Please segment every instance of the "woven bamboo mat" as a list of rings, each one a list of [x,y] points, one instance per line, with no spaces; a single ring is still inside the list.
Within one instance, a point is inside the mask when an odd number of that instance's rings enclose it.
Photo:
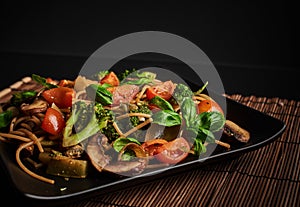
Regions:
[[[287,126],[285,132],[275,141],[257,150],[249,152],[235,159],[226,162],[218,163],[207,166],[160,180],[155,181],[144,185],[113,193],[96,197],[76,203],[67,206],[70,207],[131,206],[273,206],[299,206],[300,202],[300,119],[300,102],[277,98],[271,98],[251,96],[247,97],[239,95],[230,95],[228,97],[279,119],[284,121]]]

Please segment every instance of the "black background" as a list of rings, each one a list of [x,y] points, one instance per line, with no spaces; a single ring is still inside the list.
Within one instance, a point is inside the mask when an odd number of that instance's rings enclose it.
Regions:
[[[299,65],[297,52],[299,43],[299,34],[296,30],[299,26],[296,11],[296,5],[284,1],[264,3],[260,2],[249,3],[237,1],[216,2],[191,4],[187,2],[179,4],[172,1],[164,3],[140,2],[121,4],[117,1],[111,1],[110,6],[106,3],[89,4],[84,1],[77,3],[71,1],[63,3],[35,3],[26,1],[14,3],[1,1],[0,23],[1,30],[0,41],[1,67],[0,87],[4,88],[26,76],[35,73],[56,78],[69,77],[79,71],[86,59],[97,49],[110,40],[129,33],[143,31],[162,31],[176,34],[189,40],[202,49],[215,65],[220,75],[227,93],[240,93],[244,95],[252,95],[273,97],[274,96],[291,99],[299,99],[298,85],[299,73]]]
[[[296,61],[299,41],[297,30],[299,23],[296,19],[296,6],[285,1],[264,3],[249,3],[236,1],[201,3],[195,4],[187,3],[177,4],[173,1],[162,3],[139,2],[122,4],[113,1],[110,5],[102,3],[90,4],[82,1],[78,3],[71,2],[59,3],[35,3],[29,2],[7,3],[1,3],[1,29],[0,48],[2,60],[0,64],[1,71],[5,71],[8,75],[2,75],[0,83],[3,88],[25,76],[34,73],[58,78],[70,76],[78,71],[89,56],[97,49],[114,38],[134,32],[145,31],[162,31],[176,34],[191,41],[204,51],[215,65],[221,77],[227,93],[241,93],[245,95],[277,96],[298,99],[299,95],[294,93],[297,87],[299,62]]]

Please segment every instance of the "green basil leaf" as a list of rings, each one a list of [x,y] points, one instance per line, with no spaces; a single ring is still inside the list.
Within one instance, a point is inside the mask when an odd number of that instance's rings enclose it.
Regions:
[[[157,106],[161,109],[163,110],[167,110],[174,111],[174,110],[171,104],[167,101],[159,96],[156,96],[150,100],[149,103],[153,104]]]
[[[206,152],[206,148],[202,141],[198,139],[194,139],[194,147],[193,149],[196,155],[201,155],[199,154],[204,153]]]
[[[15,106],[18,106],[22,104],[23,103],[28,103],[30,102],[36,97],[37,93],[36,91],[20,91],[22,92],[17,92],[13,93],[11,99],[10,98],[10,103]]]
[[[116,139],[113,143],[113,148],[118,152],[120,152],[123,147],[127,144],[131,142],[136,143],[140,145],[140,142],[134,138],[126,137],[128,138],[121,138],[123,137]]]
[[[182,102],[181,107],[182,116],[186,123],[187,127],[193,127],[198,128],[198,124],[196,127],[195,125],[195,121],[197,113],[196,108],[194,101],[190,98],[189,97],[185,97]]]
[[[0,128],[4,128],[9,125],[12,119],[12,112],[11,110],[7,110],[1,113],[0,114]]]
[[[179,114],[173,111],[169,110],[162,110],[157,112],[152,115],[153,123],[154,123],[165,126],[171,126],[180,125],[181,123],[181,118]]]
[[[204,112],[200,114],[199,113],[200,125],[201,127],[209,130],[213,132],[219,131],[224,125],[225,123],[225,118],[223,114],[219,112],[215,111],[211,111],[213,112]]]
[[[214,143],[215,142],[215,138],[213,133],[209,130],[201,127],[200,126],[198,132],[197,137],[196,139],[200,140],[204,143],[205,141],[210,143]]]
[[[59,86],[53,84],[47,83],[46,78],[40,76],[35,74],[32,74],[32,79],[38,83],[44,86],[48,89],[55,88]]]

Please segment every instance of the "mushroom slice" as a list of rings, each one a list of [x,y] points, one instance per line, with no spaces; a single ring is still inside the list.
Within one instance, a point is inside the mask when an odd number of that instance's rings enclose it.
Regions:
[[[101,172],[103,169],[110,161],[111,160],[109,156],[105,155],[105,151],[102,145],[101,144],[101,137],[100,137],[96,135],[89,139],[89,141],[86,147],[86,150],[87,154],[89,157],[92,164],[97,170]]]
[[[224,127],[224,131],[223,132],[228,136],[233,137],[239,141],[245,143],[247,143],[249,141],[250,137],[250,133],[246,130],[238,125],[232,121],[226,119]]]
[[[134,161],[119,161],[113,164],[108,164],[110,165],[105,166],[104,170],[110,172],[111,172],[125,176],[132,176],[140,174],[146,167],[147,163],[147,159],[143,158],[141,158]]]
[[[121,153],[122,154],[127,150],[131,150],[135,152],[136,156],[129,161],[120,161],[120,160],[112,162],[111,156],[107,155],[105,150],[101,143],[102,143],[101,138],[103,137],[97,136],[93,136],[89,141],[86,147],[86,151],[90,159],[93,166],[100,172],[106,171],[108,172],[125,176],[131,176],[139,174],[144,170],[148,162],[145,152],[141,146],[137,146],[133,144],[128,144],[122,148]]]
[[[40,99],[36,99],[32,104],[22,104],[21,106],[21,110],[26,114],[32,114],[44,112],[47,110],[48,104],[45,100]]]

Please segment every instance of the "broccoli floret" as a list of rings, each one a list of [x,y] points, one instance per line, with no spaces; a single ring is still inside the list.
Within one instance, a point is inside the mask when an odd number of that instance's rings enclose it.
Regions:
[[[98,122],[96,118],[96,115],[93,110],[92,105],[88,105],[84,102],[83,101],[79,101],[74,104],[72,109],[72,113],[68,120],[67,120],[65,128],[63,132],[63,144],[62,142],[63,147],[67,147],[75,145],[83,141],[93,135],[97,133],[101,128],[102,127]],[[80,131],[77,129],[81,129]]]
[[[139,113],[150,114],[152,113],[150,109],[149,109],[147,105],[143,104],[144,105],[141,105],[137,108],[139,109],[133,109],[129,111],[132,113]],[[130,120],[132,124],[134,127],[140,124],[140,120],[137,116],[134,116],[130,117]]]
[[[124,80],[128,75],[136,71],[136,69],[134,68],[130,70],[126,69],[123,73],[118,73],[118,75],[117,76],[120,82]]]
[[[108,141],[113,141],[119,137],[120,136],[117,132],[113,125],[114,120],[115,121],[113,112],[111,110],[107,109],[104,108],[102,104],[98,103],[96,103],[95,106],[95,113],[98,120],[99,124],[101,123],[101,127],[102,126],[100,131],[110,140]]]
[[[188,86],[181,83],[180,83],[176,86],[173,96],[179,105],[180,104],[181,104],[185,97],[186,98],[191,98],[193,97],[193,93],[189,87]]]

